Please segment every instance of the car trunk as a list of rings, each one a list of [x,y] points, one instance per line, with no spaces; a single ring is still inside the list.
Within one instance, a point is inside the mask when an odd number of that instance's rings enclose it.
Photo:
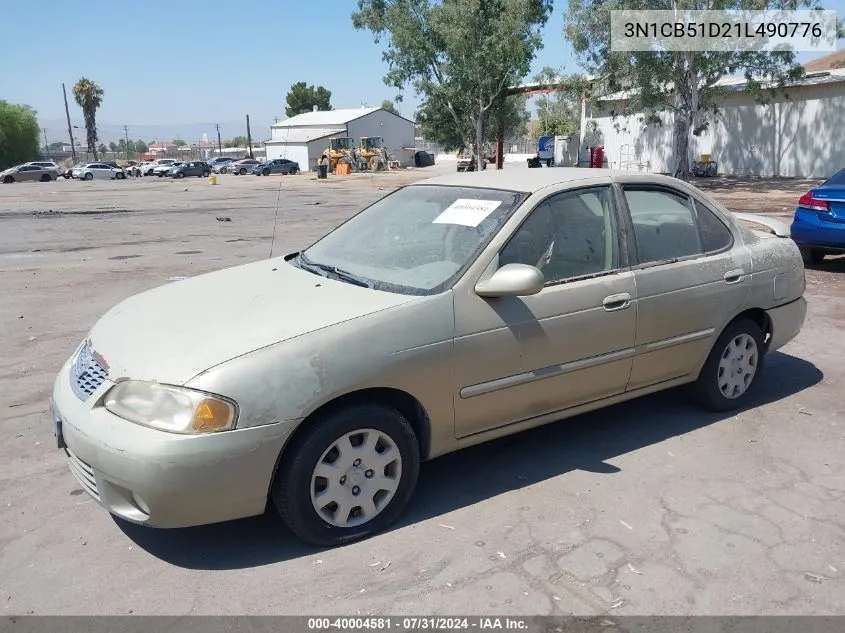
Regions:
[[[814,199],[826,201],[830,208],[830,213],[819,212],[818,216],[821,221],[837,223],[845,223],[845,185],[835,185],[831,186],[823,186],[816,189],[813,194]]]

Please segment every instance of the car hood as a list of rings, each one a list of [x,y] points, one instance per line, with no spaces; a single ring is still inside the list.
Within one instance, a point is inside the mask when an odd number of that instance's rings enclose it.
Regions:
[[[383,292],[328,279],[300,269],[278,257],[181,280],[130,297],[107,312],[89,333],[89,345],[98,360],[106,365],[110,380],[127,378],[183,385],[201,372],[233,358],[279,342],[412,301],[418,297]]]

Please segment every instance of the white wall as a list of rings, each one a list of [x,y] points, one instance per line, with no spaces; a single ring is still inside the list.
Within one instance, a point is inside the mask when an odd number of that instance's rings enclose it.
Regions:
[[[375,136],[383,137],[385,146],[390,154],[397,160],[404,161],[402,166],[406,166],[408,153],[401,150],[406,147],[414,147],[415,143],[414,134],[414,123],[384,110],[379,110],[347,124],[348,136],[354,138],[356,145],[360,142],[360,137]]]
[[[306,172],[309,168],[308,155],[308,145],[304,143],[298,144],[288,143],[290,144],[280,144],[266,145],[267,156],[267,160],[278,158],[286,158],[293,161],[298,162],[301,170]]]
[[[767,105],[758,104],[745,94],[730,94],[716,119],[700,137],[691,139],[691,159],[697,159],[700,154],[707,153],[718,163],[720,174],[826,178],[845,166],[845,143],[840,142],[845,126],[845,83],[789,88],[787,99],[780,95]],[[645,127],[634,117],[612,119],[607,113],[593,118],[599,128],[595,144],[603,144],[610,168],[619,168],[622,148],[627,144],[641,154],[641,160],[650,162],[650,172],[669,172],[672,164],[672,113],[662,113],[663,127]],[[628,129],[616,131],[616,124]]]

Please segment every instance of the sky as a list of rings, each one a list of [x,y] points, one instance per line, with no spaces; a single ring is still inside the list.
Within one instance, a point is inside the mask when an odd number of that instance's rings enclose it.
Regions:
[[[154,0],[62,2],[4,1],[0,23],[0,59],[6,60],[0,73],[0,99],[34,106],[50,142],[68,140],[61,83],[67,86],[72,125],[83,127],[82,113],[70,94],[71,86],[82,76],[95,80],[104,90],[103,104],[97,115],[100,138],[107,142],[122,137],[126,125],[130,139],[156,140],[180,138],[193,143],[204,133],[215,139],[217,124],[224,139],[246,133],[245,115],[249,114],[253,139],[264,140],[274,119],[284,119],[284,99],[291,85],[298,81],[324,86],[332,92],[332,104],[335,109],[379,105],[385,99],[395,99],[397,91],[382,82],[386,67],[370,33],[353,29],[350,16],[357,7],[357,0],[278,0],[267,2],[247,2],[240,0]],[[562,35],[566,0],[556,0],[554,12],[544,30],[544,45],[534,62],[531,75],[548,66],[571,72],[579,70],[571,48]],[[403,115],[412,119],[420,100],[408,89],[398,107]],[[823,6],[845,16],[845,0],[823,0]],[[801,62],[820,54],[802,54]],[[84,143],[84,129],[76,134]]]

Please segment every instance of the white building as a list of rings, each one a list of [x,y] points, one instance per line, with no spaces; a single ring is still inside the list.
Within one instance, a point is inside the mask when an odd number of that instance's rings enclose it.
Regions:
[[[265,143],[267,159],[285,158],[298,162],[302,170],[311,170],[327,148],[331,137],[352,137],[357,145],[362,137],[383,137],[385,147],[392,158],[401,162],[402,166],[412,164],[414,141],[414,122],[380,108],[363,108],[308,112],[271,125],[271,138]]]
[[[745,80],[741,78],[726,78],[720,82],[727,92],[719,113],[706,131],[691,140],[691,161],[707,153],[718,163],[719,174],[825,178],[845,167],[845,143],[841,142],[845,125],[845,69],[832,69],[826,71],[809,73],[801,80],[780,91],[766,104],[760,104],[744,92]],[[661,113],[662,126],[645,126],[639,120],[642,115],[611,116],[624,110],[624,95],[617,94],[601,99],[598,107],[588,108],[586,145],[604,145],[609,167],[657,172],[670,172],[673,164],[673,114]]]

